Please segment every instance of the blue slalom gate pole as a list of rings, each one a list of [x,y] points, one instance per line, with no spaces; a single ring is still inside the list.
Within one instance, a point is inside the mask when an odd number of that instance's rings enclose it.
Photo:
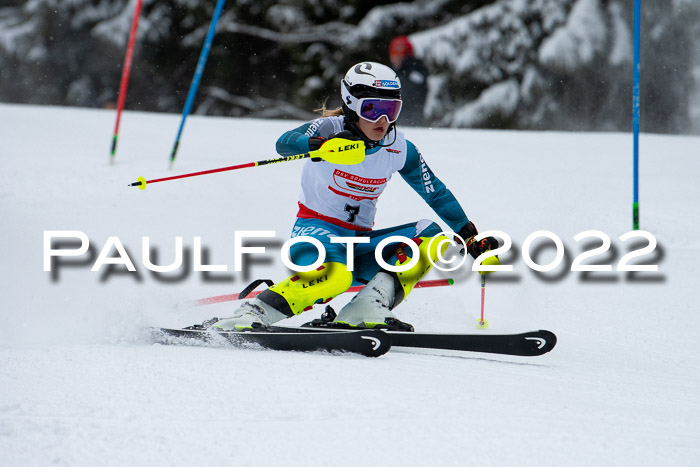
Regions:
[[[634,48],[633,81],[633,230],[639,230],[639,131],[640,109],[640,41],[641,19],[641,0],[635,0],[634,13]]]
[[[185,104],[181,121],[173,148],[170,157],[170,163],[171,167],[174,162],[186,119],[191,110],[209,54],[215,33],[216,25],[221,15],[226,0],[218,0],[216,7],[198,62],[192,81]]]

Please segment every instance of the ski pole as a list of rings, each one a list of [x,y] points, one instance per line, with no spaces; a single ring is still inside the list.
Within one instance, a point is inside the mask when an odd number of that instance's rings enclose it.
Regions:
[[[481,315],[476,326],[482,329],[486,329],[488,326],[488,321],[484,319],[485,292],[486,274],[481,274]]]
[[[127,48],[122,73],[118,98],[116,122],[112,142],[110,156],[110,162],[113,163],[115,155],[121,116],[125,101],[129,80],[134,47],[140,13],[142,5],[142,0],[137,0],[129,36]]]
[[[170,164],[171,168],[174,163],[181,136],[183,131],[185,122],[191,110],[208,58],[215,33],[216,25],[221,15],[226,0],[218,0],[208,31],[189,90],[184,109],[181,121],[173,148],[170,157]]]
[[[246,168],[253,167],[308,158],[319,158],[324,160],[333,164],[354,165],[363,161],[365,156],[365,147],[363,141],[356,141],[340,138],[335,138],[326,142],[322,147],[317,150],[302,154],[285,156],[278,158],[265,160],[215,169],[150,180],[141,177],[127,186],[136,186],[145,191],[147,184],[198,176]]]
[[[199,306],[238,300],[240,294],[236,293],[234,294],[230,294],[222,295],[199,299],[194,302],[195,305]],[[424,288],[444,286],[449,286],[454,284],[454,279],[437,279],[435,280],[427,280],[418,282],[413,288]],[[344,292],[357,292],[365,286],[352,286]],[[253,298],[260,294],[263,291],[253,291],[242,298]]]

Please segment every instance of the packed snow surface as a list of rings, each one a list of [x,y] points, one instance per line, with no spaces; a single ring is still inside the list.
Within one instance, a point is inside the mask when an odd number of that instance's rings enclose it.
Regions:
[[[406,131],[433,170],[450,187],[479,229],[507,232],[514,244],[501,258],[515,270],[489,275],[486,287],[486,330],[475,329],[480,307],[480,283],[470,261],[452,274],[433,270],[427,278],[454,277],[455,286],[416,290],[396,313],[419,330],[498,334],[548,328],[560,338],[553,352],[534,358],[470,354],[443,356],[394,352],[373,360],[362,356],[154,345],[142,331],[148,325],[179,327],[232,313],[235,302],[194,307],[195,299],[237,292],[255,278],[283,279],[287,274],[278,254],[294,223],[302,162],[297,161],[149,185],[145,191],[126,186],[141,176],[151,179],[277,157],[273,146],[279,135],[299,122],[189,117],[173,170],[167,164],[180,116],[125,112],[114,164],[110,164],[109,150],[115,115],[113,111],[0,105],[0,195],[3,223],[0,364],[0,456],[3,466],[50,465],[476,465],[700,465],[700,322],[699,303],[700,219],[700,138],[642,134],[640,176],[641,226],[659,241],[655,249],[629,264],[658,264],[658,272],[619,273],[617,264],[627,252],[646,246],[647,240],[619,240],[632,226],[632,135],[602,134],[416,129]],[[398,176],[381,198],[376,228],[436,217]],[[48,231],[83,232],[91,246],[82,256],[61,258],[44,272],[45,236]],[[611,272],[571,272],[575,257],[602,244],[593,237],[574,242],[574,236],[593,229],[610,237],[612,248],[582,264],[611,264]],[[275,237],[247,240],[267,252],[250,256],[236,272],[236,231],[275,231]],[[554,243],[542,236],[525,249],[527,236],[545,229],[563,241],[563,262],[551,272],[536,272],[522,257],[526,253],[543,266],[556,259]],[[151,262],[166,266],[176,260],[176,237],[182,237],[184,264],[173,273],[153,273],[144,266],[142,243],[148,236]],[[195,241],[201,241],[202,264],[226,266],[227,272],[194,272]],[[104,262],[117,255],[120,244],[137,271]],[[298,325],[321,314],[319,307],[287,322]],[[68,244],[56,238],[54,248],[77,248],[80,242]],[[343,295],[332,302],[337,308],[350,298]]]

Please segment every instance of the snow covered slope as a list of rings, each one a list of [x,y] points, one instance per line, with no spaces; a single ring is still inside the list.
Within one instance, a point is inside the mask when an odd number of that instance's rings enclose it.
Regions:
[[[3,220],[0,310],[0,457],[3,465],[399,465],[694,465],[700,464],[700,372],[699,315],[700,138],[641,135],[641,225],[658,239],[658,248],[638,261],[659,266],[658,273],[570,272],[574,257],[601,244],[591,239],[574,242],[575,234],[599,229],[612,239],[612,250],[595,259],[614,266],[632,248],[617,237],[631,229],[631,135],[424,130],[408,131],[434,171],[447,183],[481,230],[498,229],[512,237],[515,246],[502,258],[515,272],[490,275],[486,295],[487,331],[475,330],[480,294],[478,277],[466,267],[450,274],[433,271],[429,278],[454,277],[457,284],[448,288],[415,290],[397,314],[420,330],[500,333],[549,328],[560,337],[554,352],[534,359],[485,355],[435,356],[391,352],[378,360],[355,356],[150,345],[139,330],[146,325],[182,326],[232,312],[233,302],[195,308],[191,300],[238,291],[255,277],[279,280],[285,276],[278,249],[289,234],[295,214],[301,161],[150,185],[144,192],[126,185],[141,175],[149,179],[275,157],[274,140],[297,122],[189,117],[174,170],[168,170],[168,157],[180,117],[176,115],[125,113],[115,165],[108,164],[113,111],[0,105],[0,213]],[[380,201],[377,228],[434,216],[398,176]],[[521,255],[526,237],[538,230],[549,230],[563,240],[566,252],[562,265],[549,273],[535,273]],[[43,271],[44,231],[80,231],[89,237],[91,250],[79,258],[67,258],[50,272]],[[254,242],[268,250],[235,272],[234,231],[275,230],[277,237]],[[118,237],[138,271],[128,274],[122,266],[90,272],[109,237]],[[185,264],[170,275],[150,273],[142,262],[142,237],[149,237],[155,264],[170,264],[175,258],[175,237],[183,237]],[[193,273],[194,238],[200,236],[206,264],[227,265],[228,272]],[[551,242],[539,240],[528,250],[539,265],[555,258]],[[320,308],[289,321],[296,324],[319,316]]]

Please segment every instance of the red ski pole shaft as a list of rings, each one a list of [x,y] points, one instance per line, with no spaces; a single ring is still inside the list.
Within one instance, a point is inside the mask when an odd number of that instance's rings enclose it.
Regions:
[[[484,329],[488,327],[488,322],[484,318],[485,293],[486,274],[482,274],[481,277],[481,315],[478,321],[478,327]]]
[[[196,306],[207,305],[230,301],[234,301],[239,299],[239,294],[236,293],[210,297],[197,300],[194,302]],[[454,284],[453,279],[438,279],[434,280],[419,281],[413,288],[424,288],[444,286],[449,286]],[[345,292],[357,292],[365,286],[352,286]],[[263,291],[254,291],[243,298],[253,298],[260,294]]]
[[[137,186],[141,189],[145,189],[146,185],[150,183],[155,183],[179,179],[199,176],[216,173],[229,171],[281,162],[302,159],[310,157],[309,153],[306,154],[287,156],[275,159],[271,159],[220,168],[196,172],[161,178],[150,180],[146,180],[141,177],[135,182],[128,185],[131,186]]]
[[[334,164],[349,165],[353,165],[361,163],[365,157],[365,147],[363,142],[341,138],[333,138],[327,142],[319,149],[302,154],[283,156],[278,158],[265,160],[238,165],[179,175],[150,180],[147,180],[143,177],[139,177],[136,182],[129,184],[129,186],[136,186],[143,190],[145,190],[147,184],[198,176],[264,165],[303,159],[310,158],[318,158]]]
[[[480,320],[482,324],[484,321],[484,316],[485,296],[485,275],[482,275],[481,280],[481,315]]]

